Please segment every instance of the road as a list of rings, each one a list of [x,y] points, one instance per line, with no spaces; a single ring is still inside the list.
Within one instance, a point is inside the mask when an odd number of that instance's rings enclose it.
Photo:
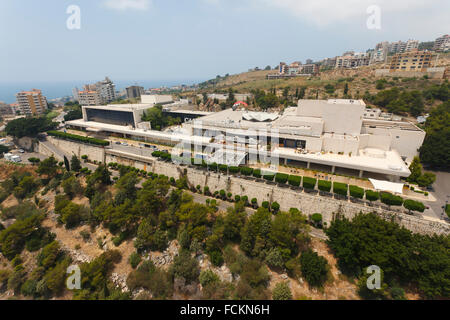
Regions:
[[[427,202],[427,205],[431,207],[435,213],[435,217],[440,218],[445,217],[448,219],[444,213],[442,207],[445,206],[447,200],[450,204],[450,172],[434,172],[436,175],[436,181],[433,187],[434,190],[430,193],[438,200],[434,202]]]

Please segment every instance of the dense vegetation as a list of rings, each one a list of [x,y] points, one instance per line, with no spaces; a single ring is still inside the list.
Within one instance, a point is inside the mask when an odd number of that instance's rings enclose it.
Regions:
[[[58,124],[53,122],[45,117],[37,118],[33,117],[31,118],[21,118],[10,121],[5,127],[5,131],[7,134],[17,138],[21,138],[26,136],[29,137],[36,137],[37,134],[50,130],[52,130],[56,128]]]
[[[182,123],[181,119],[168,116],[163,113],[163,107],[160,105],[155,105],[155,106],[145,111],[142,117],[142,121],[146,121],[151,123],[152,130],[156,130],[160,131],[165,128],[169,126],[178,125]]]
[[[427,134],[424,142],[420,150],[420,157],[423,163],[431,167],[440,169],[449,170],[450,166],[450,120],[450,102],[447,97],[447,101],[432,110],[425,124],[425,130]]]
[[[334,221],[326,232],[329,237],[328,243],[338,260],[339,267],[345,274],[353,276],[364,276],[365,268],[374,265],[380,266],[384,274],[384,280],[388,286],[387,291],[400,285],[406,286],[410,284],[414,285],[428,298],[448,297],[450,293],[450,250],[450,236],[427,236],[415,234],[393,222],[386,221],[373,214],[361,214],[350,221],[344,218]],[[382,298],[388,297],[390,292],[384,292]]]

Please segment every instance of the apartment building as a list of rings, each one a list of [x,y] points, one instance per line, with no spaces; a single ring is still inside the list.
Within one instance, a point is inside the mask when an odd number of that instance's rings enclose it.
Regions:
[[[46,97],[42,95],[42,91],[37,89],[33,89],[30,91],[23,91],[16,94],[17,102],[19,106],[19,111],[23,114],[29,116],[35,115],[39,115],[43,114],[46,110],[48,106]]]
[[[103,104],[103,100],[99,93],[95,90],[90,90],[86,88],[87,90],[80,91],[77,93],[79,104],[83,106],[94,106]]]
[[[437,51],[438,52],[446,52],[450,51],[450,35],[446,34],[448,35],[444,35],[436,39],[434,45],[433,50]]]
[[[401,71],[407,71],[426,72],[427,68],[431,67],[432,56],[432,52],[426,51],[418,51],[417,49],[412,51],[397,54],[393,56],[390,66],[390,72]]]
[[[405,42],[401,41],[390,43],[389,43],[388,47],[389,53],[393,53],[393,54],[406,52],[411,51],[415,49],[418,49],[419,45],[419,41],[417,40],[411,40],[411,39]]]
[[[369,65],[370,61],[370,55],[366,53],[355,53],[352,55],[344,55],[336,58],[336,63],[335,67],[336,69],[343,68],[355,68]]]
[[[95,105],[106,104],[116,100],[115,86],[113,82],[106,76],[105,79],[94,84],[87,84],[83,86],[83,90],[79,92],[77,88],[73,88],[73,94],[74,98],[78,100],[81,105]]]

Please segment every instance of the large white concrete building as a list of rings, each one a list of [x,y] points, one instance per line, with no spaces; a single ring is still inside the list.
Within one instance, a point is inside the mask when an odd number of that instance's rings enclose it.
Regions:
[[[220,112],[208,114],[183,124],[182,130],[176,133],[151,131],[140,128],[138,124],[123,126],[97,118],[83,107],[83,120],[69,121],[68,125],[80,128],[95,128],[102,131],[123,134],[140,140],[169,142],[176,144],[182,141],[195,145],[195,152],[210,154],[212,159],[215,153],[232,150],[247,155],[246,160],[265,162],[269,159],[277,158],[281,164],[297,166],[363,177],[381,177],[392,180],[410,176],[408,163],[417,155],[426,133],[410,122],[380,120],[380,116],[367,118],[366,104],[361,100],[334,100],[300,100],[297,107],[288,108],[281,114],[272,114],[229,109]],[[133,119],[139,118],[140,108],[136,107],[134,112],[123,110],[133,115]],[[116,107],[111,106],[109,110],[117,111]],[[94,110],[101,110],[108,111],[97,106]],[[119,119],[125,119],[123,114]]]

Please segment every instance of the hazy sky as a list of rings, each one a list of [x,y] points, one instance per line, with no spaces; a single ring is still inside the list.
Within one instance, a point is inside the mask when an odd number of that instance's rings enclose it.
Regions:
[[[256,66],[263,67],[269,64],[273,67],[281,61],[290,62],[309,58],[318,59],[339,55],[348,50],[364,51],[382,40],[396,41],[414,38],[422,41],[433,40],[438,36],[450,32],[450,0],[222,0],[0,0],[0,82],[38,81],[99,80],[108,75],[114,80],[163,80],[208,79],[220,74],[241,72]],[[381,30],[371,30],[366,27],[367,7],[374,4],[381,8]],[[66,12],[69,5],[78,5],[81,10],[81,30],[69,30],[65,24],[69,16]]]

